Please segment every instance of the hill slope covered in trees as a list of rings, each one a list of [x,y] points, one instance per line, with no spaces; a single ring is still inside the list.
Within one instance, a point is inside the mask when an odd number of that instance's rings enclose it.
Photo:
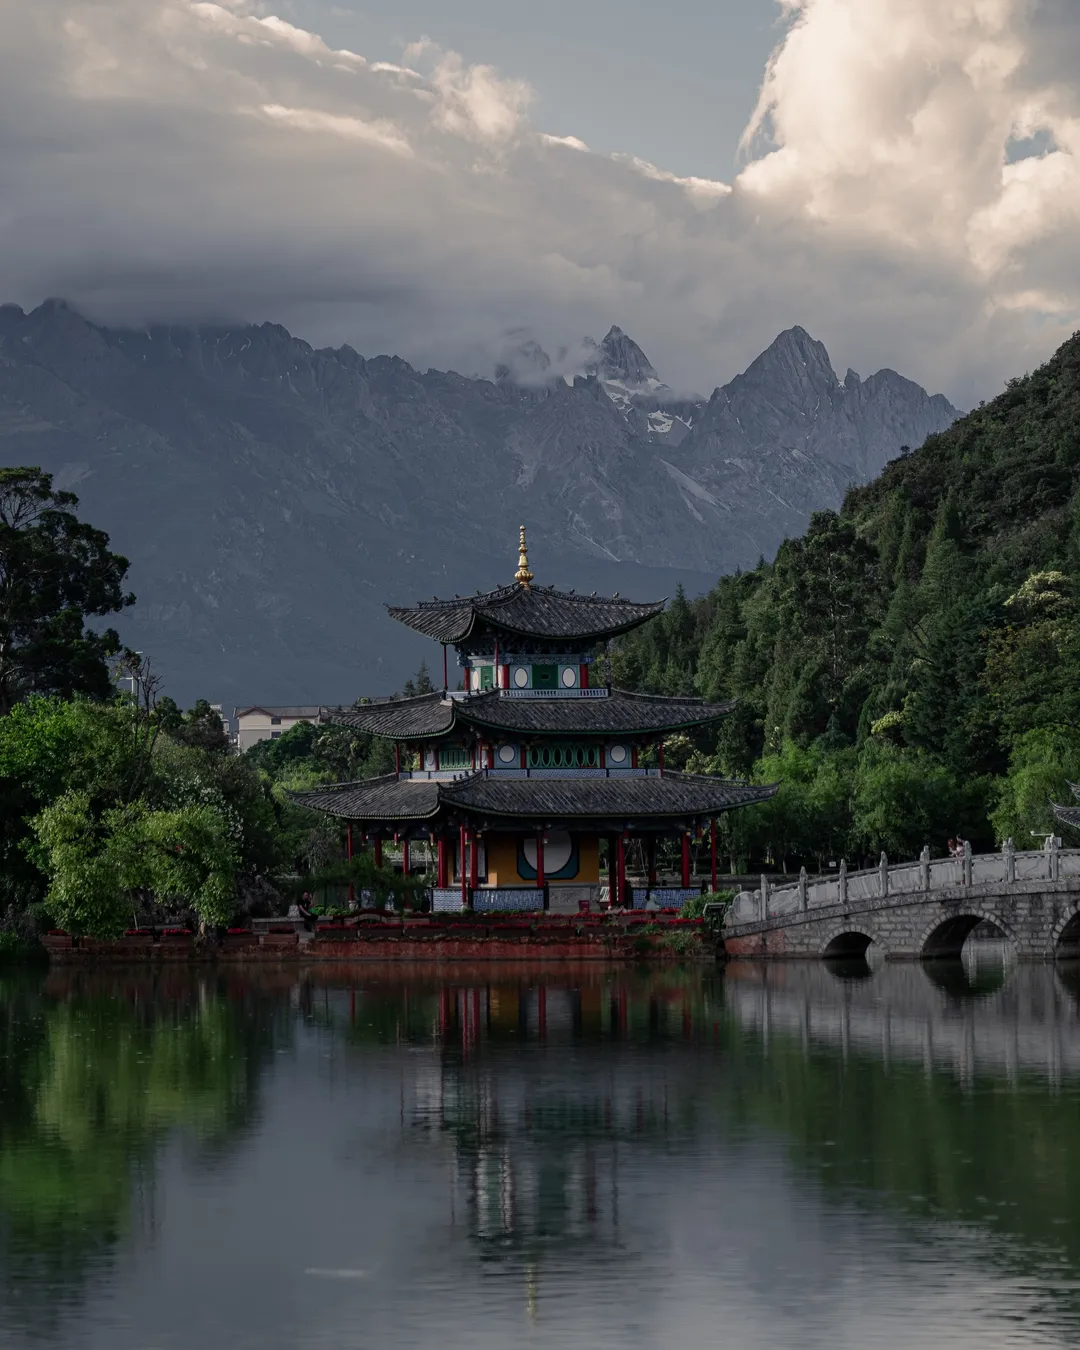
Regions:
[[[839,512],[817,512],[804,536],[785,541],[772,564],[722,578],[711,592],[692,603],[680,594],[664,617],[622,641],[612,661],[616,683],[653,691],[739,699],[738,710],[716,736],[667,744],[667,762],[784,782],[774,803],[727,817],[726,840],[731,857],[752,863],[824,865],[840,856],[913,855],[927,842],[941,853],[949,836],[964,835],[978,850],[1012,835],[1018,847],[1041,844],[1031,833],[1053,828],[1050,798],[1069,799],[1066,781],[1080,775],[1080,333],[1042,368],[1010,383],[1002,395],[890,464],[873,483],[849,492]]]

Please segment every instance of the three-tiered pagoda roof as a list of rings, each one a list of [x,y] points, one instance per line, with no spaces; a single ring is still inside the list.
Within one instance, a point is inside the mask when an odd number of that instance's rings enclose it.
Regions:
[[[455,647],[464,689],[362,703],[330,713],[331,721],[395,742],[396,772],[363,781],[330,785],[292,794],[297,802],[349,822],[381,857],[381,840],[388,835],[401,842],[406,870],[410,837],[438,844],[438,879],[433,897],[449,904],[448,879],[460,878],[460,905],[469,892],[494,904],[534,906],[536,890],[561,887],[587,894],[599,886],[601,841],[605,840],[612,895],[625,892],[625,844],[632,834],[646,842],[652,875],[658,838],[680,836],[684,889],[690,885],[689,839],[710,831],[713,880],[716,872],[716,818],[724,812],[768,799],[777,788],[733,782],[706,775],[664,770],[664,738],[711,726],[734,706],[686,696],[657,696],[612,688],[601,645],[662,613],[664,601],[642,603],[534,586],[522,528],[518,571],[514,583],[482,594],[389,609],[391,616],[444,645],[444,687],[448,682],[447,647]],[[521,884],[534,887],[522,901]]]

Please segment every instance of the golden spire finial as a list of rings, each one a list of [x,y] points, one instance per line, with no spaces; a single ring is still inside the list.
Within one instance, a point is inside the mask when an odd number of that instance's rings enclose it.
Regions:
[[[533,574],[529,568],[526,538],[526,528],[523,524],[520,529],[518,569],[514,578],[523,588],[528,589],[533,579]]]

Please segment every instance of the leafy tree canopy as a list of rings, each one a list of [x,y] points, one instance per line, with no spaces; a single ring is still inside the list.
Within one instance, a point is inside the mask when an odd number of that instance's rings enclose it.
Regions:
[[[663,617],[622,639],[613,654],[613,678],[624,686],[673,695],[692,690],[712,700],[738,699],[735,712],[716,730],[694,732],[678,753],[689,768],[784,783],[773,802],[724,818],[722,835],[734,865],[819,865],[839,855],[870,862],[883,848],[894,856],[914,856],[926,842],[937,853],[958,833],[985,849],[1009,834],[1020,847],[1039,842],[1030,834],[1051,828],[1050,796],[1068,800],[1066,778],[1080,778],[1080,338],[1078,334],[1044,366],[912,453],[902,453],[872,484],[850,491],[840,511],[815,514],[805,535],[782,544],[774,562],[721,579],[709,594],[689,603],[681,594]]]
[[[73,511],[78,503],[74,494],[54,490],[51,476],[36,468],[0,468],[0,716],[31,692],[53,692],[68,696],[78,693],[104,698],[110,689],[107,658],[119,652],[119,638],[114,630],[96,631],[86,628],[86,618],[111,614],[134,602],[134,597],[123,589],[128,560],[108,550],[108,535],[79,520]]]

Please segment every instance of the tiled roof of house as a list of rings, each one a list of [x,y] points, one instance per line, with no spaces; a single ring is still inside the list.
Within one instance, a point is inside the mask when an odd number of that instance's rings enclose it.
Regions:
[[[634,603],[614,597],[587,596],[546,587],[523,586],[516,583],[473,596],[423,602],[413,607],[388,607],[389,614],[411,628],[442,643],[453,644],[463,641],[477,629],[488,626],[516,636],[546,639],[598,640],[628,631],[662,611],[665,602]]]
[[[271,705],[250,705],[242,707],[234,707],[233,716],[237,718],[258,712],[274,716],[308,719],[317,719],[321,716],[325,716],[328,710],[325,705],[289,705],[285,706]]]

